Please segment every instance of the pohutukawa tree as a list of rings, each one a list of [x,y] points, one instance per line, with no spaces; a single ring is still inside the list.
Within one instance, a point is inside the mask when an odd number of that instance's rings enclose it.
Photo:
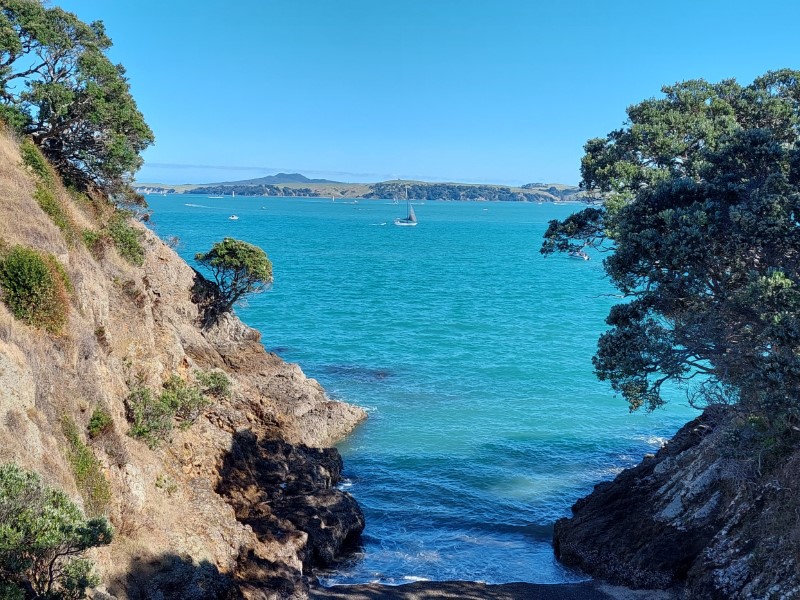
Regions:
[[[111,44],[101,21],[85,24],[73,14],[56,7],[48,8],[39,0],[1,0],[0,5],[0,118],[35,141],[68,182],[81,187],[98,186],[109,192],[119,192],[143,163],[139,154],[155,140],[152,133],[131,96],[123,65],[114,65],[105,54]]]
[[[663,88],[664,97],[647,100],[629,108],[627,124],[605,137],[586,142],[581,185],[595,198],[604,200],[602,206],[591,206],[561,221],[550,222],[541,251],[544,255],[590,246],[610,251],[603,263],[611,281],[630,301],[613,307],[607,319],[610,329],[600,337],[594,363],[597,375],[627,399],[632,410],[643,407],[651,410],[663,404],[662,387],[666,382],[702,381],[706,398],[735,402],[764,416],[800,414],[800,128],[800,72],[789,70],[769,72],[745,87],[731,79],[715,84],[696,79]]]
[[[207,304],[205,319],[207,324],[215,322],[223,314],[231,311],[236,303],[242,301],[246,295],[262,292],[269,288],[273,280],[272,265],[265,252],[257,246],[231,238],[225,238],[220,242],[215,243],[208,252],[196,254],[195,260],[211,272],[215,285]]]

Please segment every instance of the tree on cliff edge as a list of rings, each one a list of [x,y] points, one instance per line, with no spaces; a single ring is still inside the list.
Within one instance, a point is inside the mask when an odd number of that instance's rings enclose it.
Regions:
[[[101,21],[85,24],[73,14],[56,7],[46,8],[40,0],[1,0],[0,5],[0,118],[25,135],[30,135],[68,183],[84,188],[94,184],[111,193],[126,190],[132,175],[142,164],[140,153],[155,140],[130,93],[124,67],[112,63],[105,54],[112,44]]]
[[[651,410],[664,403],[660,390],[665,382],[702,381],[702,394],[738,403],[762,415],[797,417],[800,412],[800,129],[800,71],[782,70],[766,74],[745,87],[730,79],[716,84],[695,80],[664,87],[662,98],[647,100],[629,108],[627,124],[604,138],[588,140],[582,162],[582,187],[604,202],[549,225],[541,251],[544,255],[590,246],[612,250],[603,263],[612,282],[631,301],[613,307],[606,321],[612,327],[600,337],[594,361],[597,375],[625,397],[633,410],[643,406]]]
[[[213,323],[223,314],[231,311],[234,305],[247,295],[264,291],[270,286],[273,280],[272,265],[266,254],[261,248],[243,241],[225,237],[221,242],[216,242],[208,252],[196,254],[195,260],[212,272],[215,285],[207,302],[205,319],[208,324]]]

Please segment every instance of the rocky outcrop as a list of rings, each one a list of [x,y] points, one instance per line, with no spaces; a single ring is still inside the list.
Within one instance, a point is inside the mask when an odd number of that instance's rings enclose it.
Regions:
[[[578,501],[572,508],[573,517],[557,521],[554,532],[555,553],[561,561],[607,581],[636,588],[685,588],[686,598],[706,599],[749,598],[800,598],[800,498],[800,449],[779,457],[768,465],[761,454],[744,454],[734,446],[736,437],[746,427],[732,411],[716,409],[685,425],[655,456],[645,458],[638,466],[621,472],[615,480],[598,484],[591,495]]]
[[[351,495],[336,488],[341,476],[342,460],[335,448],[311,448],[306,446],[289,444],[282,440],[258,440],[251,432],[240,432],[237,436],[220,472],[221,479],[217,490],[234,508],[238,520],[251,527],[259,538],[280,537],[293,529],[305,533],[307,538],[301,553],[302,563],[308,567],[330,565],[346,545],[358,539],[364,527],[364,515]]]
[[[21,323],[0,303],[0,463],[14,462],[41,474],[46,483],[65,490],[80,506],[85,504],[67,455],[62,423],[68,417],[99,462],[112,496],[103,510],[116,528],[115,542],[92,553],[107,592],[118,598],[201,597],[203,589],[216,589],[219,597],[304,597],[307,571],[318,560],[329,560],[364,524],[353,500],[334,488],[342,465],[335,450],[313,450],[335,443],[366,417],[362,409],[331,400],[316,381],[306,377],[299,368],[264,350],[259,333],[229,315],[213,327],[203,327],[201,309],[192,297],[198,275],[170,248],[140,224],[131,223],[141,231],[145,264],[136,267],[122,260],[111,244],[90,250],[81,241],[81,232],[98,232],[112,208],[104,198],[76,198],[65,190],[57,191],[74,233],[69,240],[34,201],[35,183],[22,164],[16,142],[0,132],[0,244],[27,246],[56,256],[72,283],[68,322],[62,334],[54,335]],[[159,391],[163,382],[175,376],[193,383],[198,371],[223,370],[231,382],[231,396],[216,399],[190,428],[177,429],[157,449],[127,435],[125,400],[133,385]],[[265,492],[221,486],[225,474],[236,474],[232,460],[246,446],[256,455],[254,486],[263,484],[263,472],[273,479]],[[271,535],[262,536],[252,507],[253,523],[237,520],[237,511],[244,516],[246,498],[275,505],[260,508],[273,527]],[[112,420],[106,433],[90,440],[86,428],[94,410],[102,409]]]

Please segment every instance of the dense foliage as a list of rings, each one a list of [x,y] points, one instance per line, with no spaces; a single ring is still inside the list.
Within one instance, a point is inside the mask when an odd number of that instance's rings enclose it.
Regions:
[[[63,268],[54,257],[23,246],[16,246],[6,249],[0,249],[0,293],[3,301],[15,317],[30,325],[43,328],[52,333],[59,333],[67,321],[69,309],[69,295],[70,283]]]
[[[309,188],[294,188],[269,184],[258,184],[254,185],[217,185],[205,186],[193,188],[185,192],[191,194],[203,194],[215,196],[229,196],[233,194],[240,196],[292,197],[316,197],[320,196],[320,192]]]
[[[173,374],[163,385],[160,395],[154,395],[149,388],[138,384],[131,390],[125,401],[127,418],[131,424],[129,435],[145,442],[151,448],[155,448],[170,436],[176,423],[181,430],[190,427],[211,403],[211,397],[220,398],[215,389],[210,389],[205,380],[199,381],[203,388],[190,383]],[[219,383],[219,379],[214,380]]]
[[[628,124],[604,138],[587,141],[582,165],[583,187],[606,200],[604,207],[590,207],[562,221],[551,222],[541,251],[545,254],[590,246],[614,250],[603,263],[611,280],[630,301],[613,307],[606,322],[612,327],[601,336],[594,362],[599,378],[609,380],[634,409],[643,406],[651,410],[663,403],[661,388],[665,382],[701,381],[696,400],[736,402],[760,414],[790,416],[800,412],[800,147],[800,72],[784,70],[765,74],[746,87],[730,80],[715,84],[694,80],[663,88],[664,98],[647,100],[628,109]]]
[[[123,190],[130,177],[141,165],[140,153],[153,142],[153,136],[131,96],[124,68],[111,62],[105,54],[112,44],[101,22],[83,23],[73,14],[56,7],[48,7],[40,0],[4,0],[0,5],[0,118],[32,138],[67,182],[83,187],[93,184],[113,193]]]
[[[0,596],[12,598],[34,597],[71,600],[84,597],[86,588],[99,584],[99,579],[92,574],[92,563],[80,557],[89,548],[110,543],[112,536],[111,528],[104,518],[86,520],[76,505],[61,491],[44,486],[38,475],[24,470],[13,464],[0,465]]]
[[[272,265],[265,252],[260,248],[249,243],[231,238],[226,238],[219,242],[215,243],[208,252],[196,254],[195,260],[211,271],[216,285],[206,317],[213,321],[223,314],[232,310],[233,306],[249,294],[262,292],[267,289],[273,280]]]
[[[392,181],[373,184],[370,193],[364,195],[365,198],[387,198],[404,200],[408,198],[414,200],[476,201],[500,201],[543,202],[572,199],[577,191],[575,188],[566,188],[572,193],[560,192],[554,188],[557,192],[555,196],[548,191],[523,191],[513,190],[509,187],[493,185],[472,185],[448,183],[437,183]]]

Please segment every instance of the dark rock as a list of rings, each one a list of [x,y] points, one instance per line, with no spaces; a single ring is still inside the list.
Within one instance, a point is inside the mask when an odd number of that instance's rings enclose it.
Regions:
[[[732,408],[711,410],[682,428],[667,446],[635,467],[622,472],[615,480],[597,485],[591,495],[574,504],[572,518],[559,520],[554,527],[554,549],[559,560],[610,582],[638,588],[682,588],[687,600],[720,600],[730,598],[800,598],[800,430],[789,424],[777,437],[755,438],[749,413]]]
[[[682,583],[696,558],[709,543],[719,528],[716,512],[712,511],[702,519],[687,519],[683,499],[690,494],[686,485],[676,485],[674,469],[667,468],[669,464],[686,458],[685,453],[695,448],[710,430],[710,417],[701,417],[685,425],[669,443],[653,457],[645,460],[637,466],[622,472],[612,481],[598,484],[590,495],[576,502],[572,509],[573,516],[556,521],[554,532],[554,549],[559,560],[613,583],[640,588],[666,589]],[[704,507],[716,491],[712,486],[699,486],[693,500]]]
[[[347,545],[357,542],[364,527],[364,515],[351,495],[336,488],[341,476],[342,464],[341,456],[335,448],[312,448],[301,445],[293,445],[281,440],[260,440],[248,430],[235,434],[233,446],[221,469],[221,481],[217,490],[233,506],[238,520],[252,527],[257,536],[282,538],[298,531],[307,533],[308,540],[303,557],[305,566],[326,566],[332,563]]]

